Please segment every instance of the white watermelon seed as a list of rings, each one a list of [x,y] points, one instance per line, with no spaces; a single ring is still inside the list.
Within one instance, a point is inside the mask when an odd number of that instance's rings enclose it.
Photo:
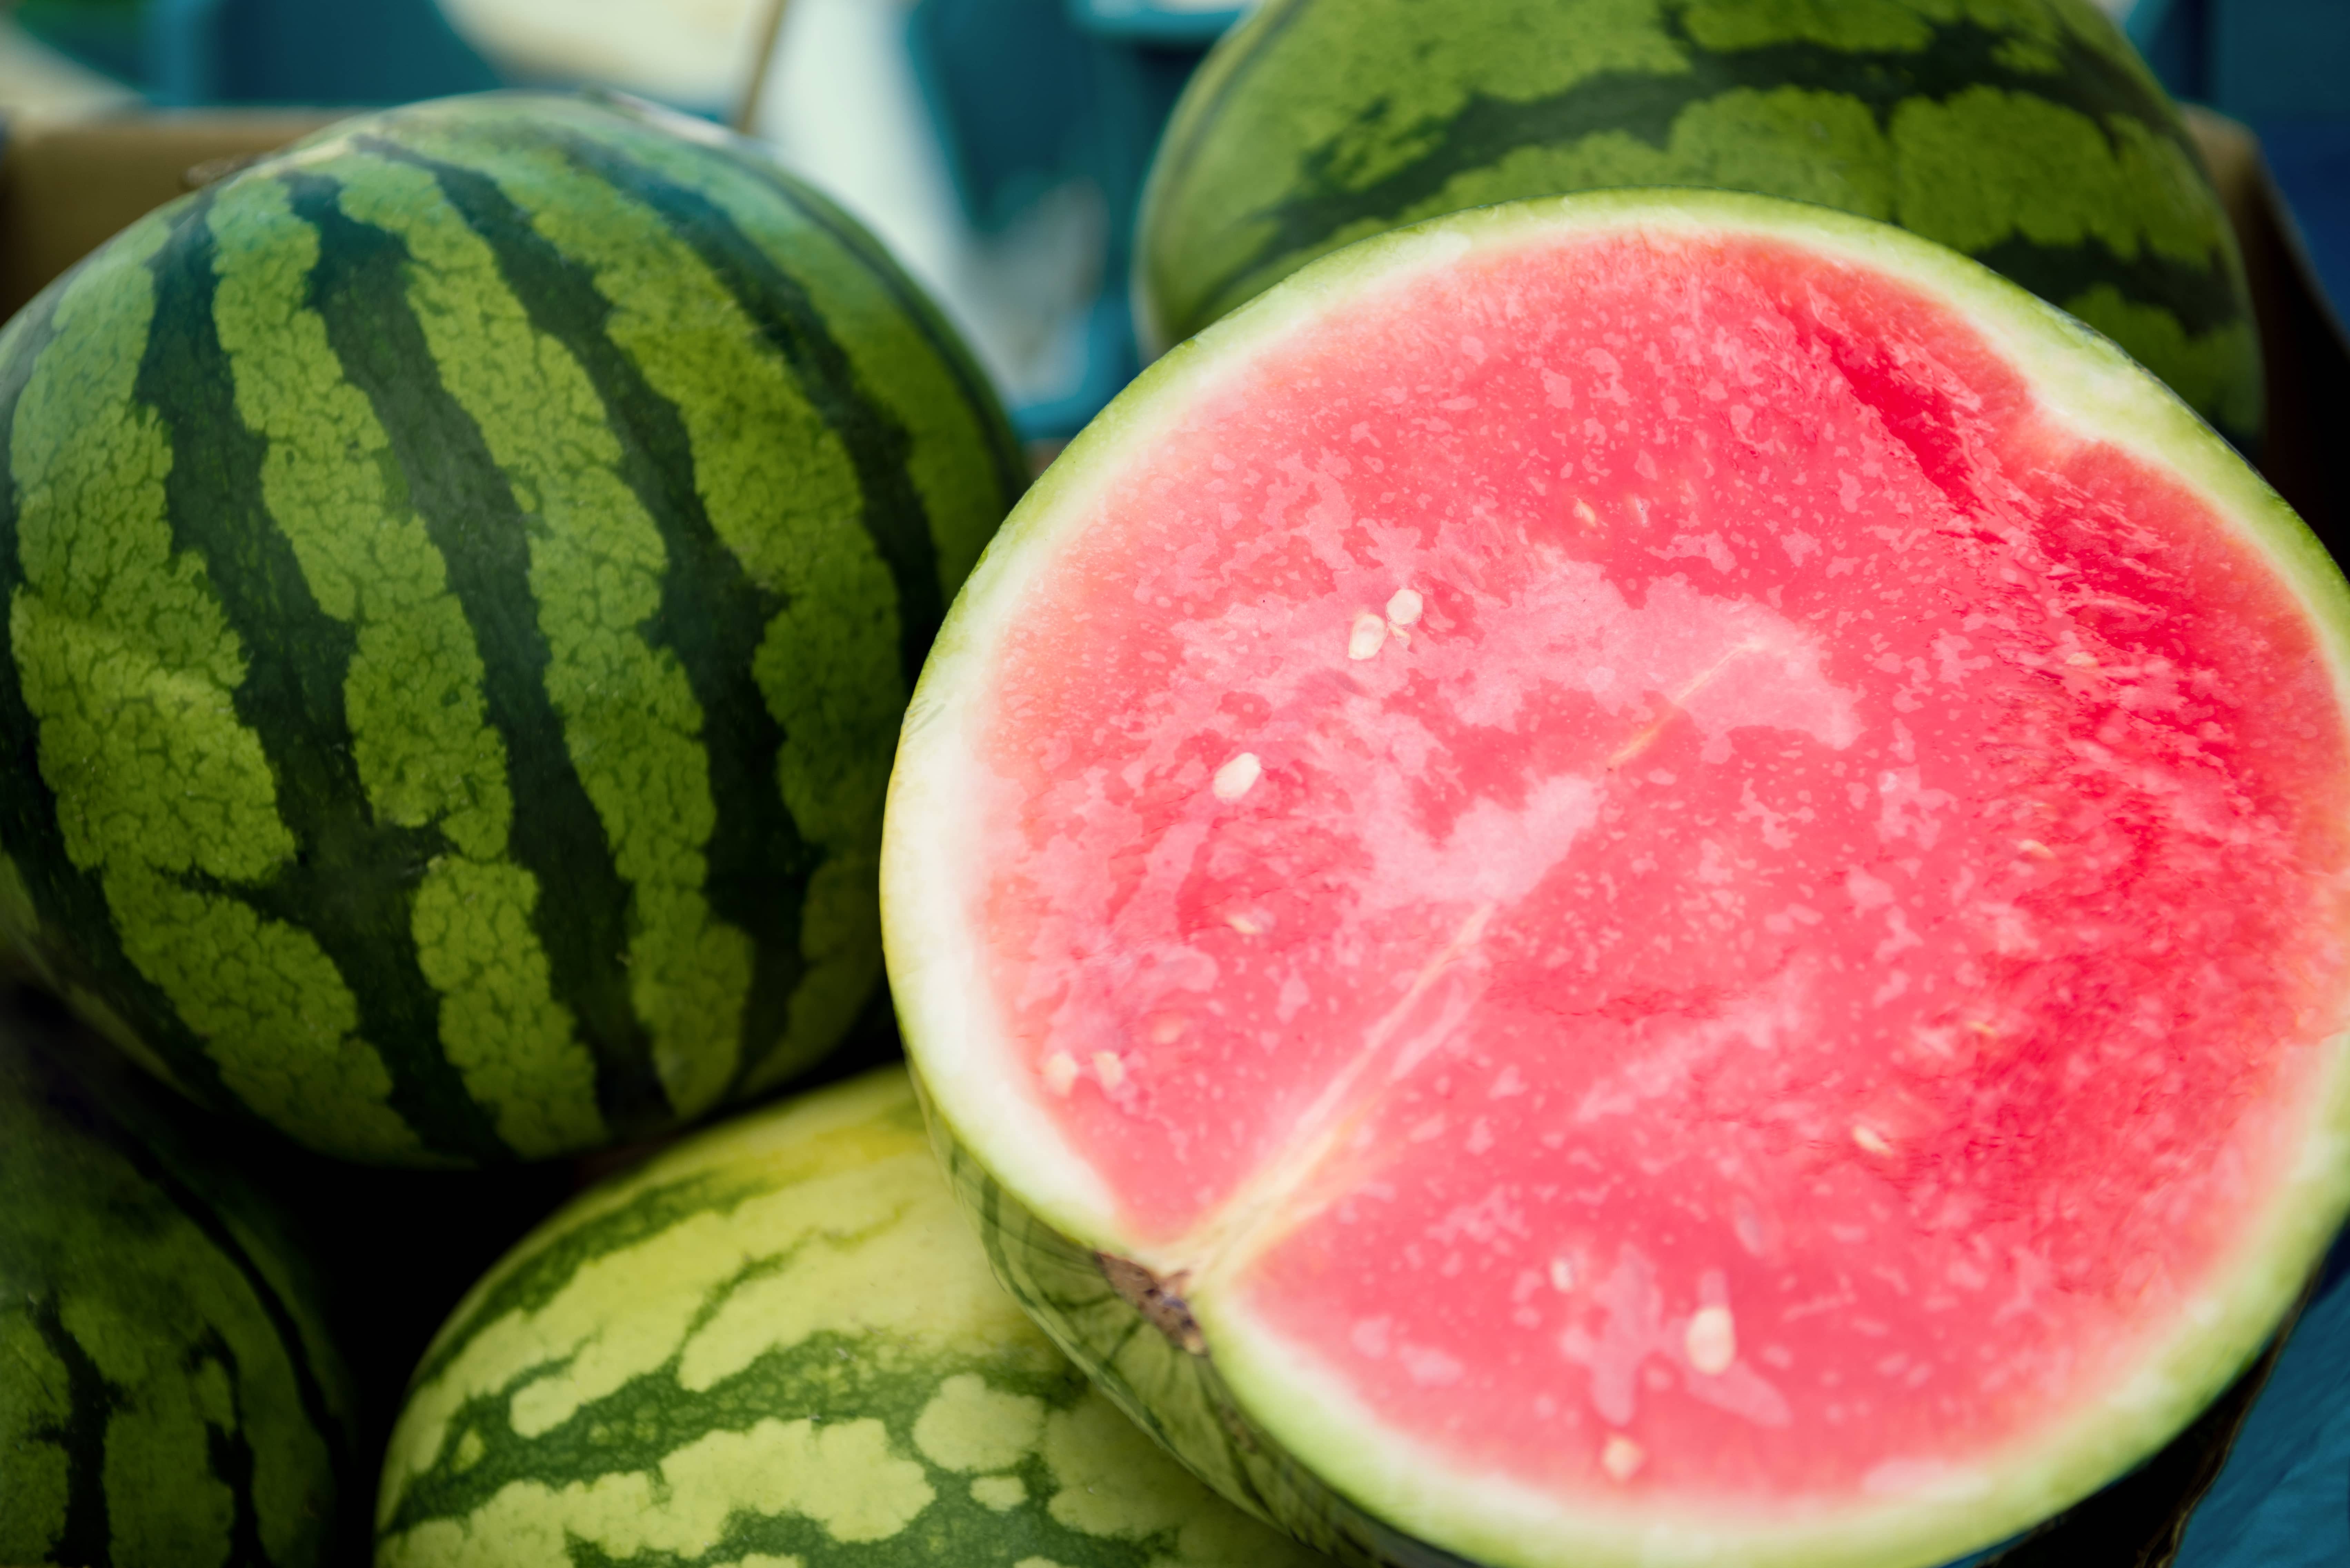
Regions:
[[[2017,848],[2020,854],[2035,859],[2047,860],[2054,858],[2054,852],[2039,841],[2030,838],[2018,840]]]
[[[1690,1318],[1684,1334],[1684,1348],[1690,1365],[1700,1374],[1716,1376],[1728,1370],[1737,1358],[1734,1321],[1728,1306],[1717,1304],[1701,1307]]]
[[[1105,1091],[1115,1091],[1124,1085],[1127,1075],[1121,1059],[1113,1053],[1105,1051],[1093,1054],[1092,1064],[1097,1076]]]
[[[1065,1052],[1056,1052],[1045,1059],[1042,1070],[1045,1084],[1055,1096],[1066,1096],[1070,1093],[1078,1074],[1078,1067],[1074,1058]]]
[[[1603,1448],[1600,1459],[1601,1467],[1610,1478],[1619,1483],[1627,1481],[1643,1466],[1647,1456],[1640,1444],[1619,1433],[1610,1435]]]
[[[1367,610],[1358,613],[1352,623],[1347,647],[1348,659],[1358,661],[1369,659],[1377,655],[1387,639],[1388,628],[1386,620],[1378,614]]]
[[[1549,1280],[1554,1289],[1561,1293],[1566,1293],[1573,1290],[1575,1281],[1575,1271],[1572,1261],[1564,1256],[1553,1260],[1549,1267]]]
[[[1211,784],[1211,792],[1217,799],[1228,803],[1239,800],[1251,790],[1263,773],[1260,759],[1252,752],[1243,752],[1232,757],[1216,772]]]
[[[1856,1125],[1852,1130],[1852,1137],[1855,1143],[1866,1152],[1880,1157],[1889,1155],[1892,1151],[1891,1145],[1882,1135],[1866,1125]]]
[[[1414,625],[1421,616],[1424,607],[1421,596],[1411,588],[1404,587],[1398,590],[1390,598],[1386,607],[1386,618],[1392,627],[1402,628]]]

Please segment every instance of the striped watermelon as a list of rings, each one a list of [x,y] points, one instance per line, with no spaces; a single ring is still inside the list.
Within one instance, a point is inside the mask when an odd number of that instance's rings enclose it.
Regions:
[[[68,1075],[28,1046],[13,1023],[0,1036],[0,1563],[172,1568],[318,1568],[341,1559],[352,1435],[345,1376],[295,1257],[279,1239],[273,1214],[225,1173],[203,1163],[128,1105]]]
[[[1064,1568],[1312,1568],[1319,1560],[1212,1497],[1115,1411],[1002,1293],[940,1179],[905,1073],[893,1067],[703,1133],[572,1202],[525,1241],[463,1301],[421,1361],[389,1449],[378,1506],[378,1568],[579,1568],[615,1563],[1060,1565]]]
[[[2227,221],[2178,115],[2120,32],[2090,0],[1856,0],[1831,5],[1785,0],[1274,0],[1223,42],[1189,87],[1162,144],[1146,200],[1137,271],[1139,317],[1159,348],[1191,334],[1314,257],[1368,234],[1452,210],[1523,196],[1625,185],[1714,185],[1821,203],[1899,224],[1972,255],[2108,334],[2241,445],[2257,439],[2262,420],[2260,359],[2242,268]]]
[[[199,1100],[244,1108],[317,1150],[376,1162],[460,1165],[577,1150],[649,1133],[783,1079],[835,1043],[878,985],[878,816],[899,711],[942,610],[1024,479],[1001,410],[960,344],[912,284],[839,212],[722,133],[613,100],[492,94],[351,120],[139,223],[26,309],[0,338],[0,577],[11,619],[0,679],[0,919],[84,1015]]]

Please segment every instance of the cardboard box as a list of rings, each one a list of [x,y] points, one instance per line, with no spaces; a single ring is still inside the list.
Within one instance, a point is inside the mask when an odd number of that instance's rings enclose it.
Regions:
[[[12,316],[49,281],[138,217],[226,170],[224,161],[265,153],[339,118],[342,113],[317,109],[151,111],[85,119],[26,119],[8,125],[0,155],[0,317]]]

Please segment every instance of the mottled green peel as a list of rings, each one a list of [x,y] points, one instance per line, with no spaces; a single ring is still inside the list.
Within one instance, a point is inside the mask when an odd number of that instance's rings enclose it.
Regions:
[[[221,1095],[217,1071],[160,989],[133,967],[123,953],[99,877],[75,864],[68,851],[53,793],[36,769],[18,771],[0,791],[0,843],[17,878],[5,906],[5,938],[34,973],[56,987],[71,1008],[161,1077],[202,1098]],[[12,757],[37,754],[38,721],[26,705],[21,669],[14,654],[14,607],[25,595],[19,541],[22,490],[14,483],[0,486],[0,603],[11,610],[10,657],[0,658],[0,743]],[[33,367],[54,338],[54,321],[62,289],[51,289],[0,329],[0,470],[12,471],[16,415]],[[94,988],[102,979],[109,994],[102,998]],[[108,264],[102,256],[88,264],[94,270]]]
[[[420,1371],[391,1446],[379,1511],[379,1568],[468,1564],[562,1568],[638,1559],[696,1566],[789,1561],[812,1568],[900,1563],[1051,1562],[1071,1568],[1309,1568],[1311,1558],[1201,1489],[1085,1384],[996,1285],[931,1162],[906,1078],[894,1069],[698,1137],[556,1216],[466,1301]]]
[[[48,1343],[51,1324],[21,1310],[0,1316],[0,1367],[7,1368],[7,1397],[0,1400],[0,1453],[7,1454],[8,1507],[0,1511],[0,1559],[24,1563],[49,1561],[66,1529],[74,1458],[67,1443],[73,1406],[70,1371],[64,1358]]]
[[[105,1105],[13,1040],[0,1040],[0,1559],[12,1563],[107,1563],[158,1568],[325,1564],[332,1545],[348,1413],[340,1370],[316,1324],[315,1307],[233,1211],[247,1196],[195,1185],[205,1179],[157,1128],[126,1129]]]
[[[641,144],[626,150],[650,171],[709,202],[716,212],[740,213],[775,204],[790,213],[790,222],[740,228],[741,238],[777,274],[791,275],[806,292],[806,307],[792,320],[763,323],[769,336],[819,322],[838,348],[852,399],[877,405],[863,419],[901,426],[909,441],[908,463],[930,538],[941,606],[951,599],[994,530],[996,497],[1015,494],[1024,486],[1025,459],[1007,441],[1005,428],[982,416],[983,378],[938,312],[869,235],[819,195],[753,161],[696,159],[684,145]],[[993,483],[973,484],[972,474],[992,473]]]
[[[364,1159],[439,1164],[543,1157],[659,1131],[803,1068],[841,1039],[880,977],[874,880],[880,805],[905,695],[944,607],[1019,484],[1002,413],[935,313],[846,220],[718,136],[608,102],[491,94],[355,120],[177,204],[118,240],[0,334],[0,595],[9,606],[0,743],[39,765],[0,782],[0,932],[127,1051],[198,1096],[242,1107],[317,1147]]]
[[[806,1064],[816,1042],[839,1038],[848,1029],[882,975],[879,945],[878,848],[834,857],[809,877],[799,938],[805,977],[789,996],[785,1044],[752,1066],[743,1082],[744,1092],[754,1096],[780,1084]]]
[[[78,866],[95,867],[122,860],[242,881],[264,876],[292,851],[256,739],[235,723],[228,695],[244,678],[244,653],[204,582],[204,563],[172,551],[163,487],[173,459],[161,421],[130,398],[153,313],[153,287],[139,263],[168,236],[161,224],[148,226],[115,267],[81,274],[58,303],[55,342],[34,367],[15,419],[19,543],[26,584],[13,619],[28,702],[43,721],[43,774],[57,790],[73,792],[85,807],[65,819],[66,846]],[[175,788],[153,792],[140,756],[151,753]]]
[[[435,1128],[435,1154],[479,1158],[503,1151],[438,1052],[414,1052],[409,1043],[432,1037],[436,1001],[418,968],[408,928],[407,867],[442,846],[439,836],[369,818],[343,694],[356,649],[351,627],[319,606],[291,537],[266,525],[268,436],[242,426],[237,383],[287,366],[235,366],[232,341],[250,342],[246,299],[222,297],[221,270],[245,258],[217,244],[216,222],[234,232],[301,227],[280,207],[250,224],[205,198],[194,204],[150,265],[158,282],[157,319],[132,396],[160,414],[181,455],[165,484],[173,547],[206,566],[209,583],[245,656],[245,672],[232,699],[235,714],[259,742],[292,850],[266,877],[201,890],[242,901],[261,922],[259,961],[323,992],[346,1038],[332,1051],[290,1040],[285,1004],[253,1018],[237,1015],[235,978],[212,1011],[234,1021],[205,1027],[226,1083],[252,1106],[263,1104],[247,1084],[300,1082],[304,1063],[338,1054],[376,1058],[378,1040],[396,1046],[380,1095],[398,1126],[369,1157],[398,1157],[415,1148],[414,1125]],[[300,1106],[272,1094],[279,1119],[302,1115],[305,1141],[335,1140],[338,1101]],[[276,453],[299,462],[293,431],[280,429]],[[221,934],[242,927],[224,912],[209,918]],[[276,498],[298,506],[304,497],[279,485]]]
[[[564,722],[566,746],[610,843],[615,868],[630,889],[627,951],[630,994],[671,1104],[685,1115],[708,1106],[733,1068],[707,1043],[732,1037],[748,976],[742,935],[711,920],[702,890],[712,815],[700,712],[676,661],[646,645],[637,628],[657,609],[664,551],[658,533],[619,472],[619,447],[576,358],[530,325],[524,304],[503,286],[494,254],[443,202],[429,171],[390,160],[353,171],[339,204],[352,219],[399,235],[414,264],[408,272],[411,305],[451,396],[476,426],[532,527],[527,576],[548,652],[546,689]],[[608,701],[607,691],[637,694],[625,705]]]
[[[662,607],[648,626],[650,639],[672,651],[705,714],[745,742],[712,758],[711,793],[716,815],[708,845],[712,910],[751,939],[753,965],[740,1029],[744,1065],[775,1057],[805,1063],[839,1031],[803,1039],[790,1033],[789,998],[816,979],[802,961],[803,925],[760,890],[780,878],[806,876],[820,856],[870,850],[878,841],[878,802],[895,730],[840,735],[771,701],[755,675],[761,647],[802,607],[845,597],[872,606],[879,635],[799,664],[791,689],[818,716],[895,713],[903,704],[893,588],[884,566],[852,521],[862,507],[857,478],[841,442],[748,308],[641,201],[577,167],[566,146],[525,138],[490,161],[496,189],[459,196],[474,226],[500,234],[506,267],[538,266],[528,296],[556,302],[567,286],[600,306],[602,331],[573,346],[608,406],[620,412],[641,444],[671,446],[696,485],[684,494],[632,478],[666,548]],[[791,786],[815,758],[847,760],[865,832],[843,846]],[[795,832],[775,833],[770,819],[778,769]],[[411,133],[425,150],[439,145],[428,124]],[[868,925],[862,951],[878,955],[878,925]],[[577,309],[546,313],[555,320],[581,318]],[[462,177],[443,168],[444,188]]]
[[[321,317],[303,302],[306,283],[318,258],[317,231],[295,217],[283,182],[255,180],[234,188],[235,223],[222,223],[216,316],[221,339],[235,368],[238,413],[266,441],[262,500],[297,557],[322,613],[359,627],[346,689],[359,770],[381,817],[404,826],[437,825],[458,851],[480,860],[501,854],[513,808],[501,746],[483,712],[480,653],[390,452],[390,441],[365,398],[342,374]],[[364,531],[346,525],[355,516],[374,520]]]
[[[235,1030],[242,1047],[213,1050],[223,1083],[287,1127],[382,1156],[413,1150],[415,1137],[385,1102],[391,1084],[372,1047],[356,1037],[357,1007],[333,967],[307,933],[259,915],[226,891],[270,879],[295,854],[259,735],[238,722],[234,693],[248,675],[245,651],[213,593],[203,556],[178,547],[165,509],[172,458],[165,423],[135,392],[156,300],[145,266],[84,274],[59,304],[56,340],[33,369],[12,431],[20,479],[20,550],[26,579],[11,622],[27,706],[39,721],[44,775],[56,792],[88,803],[83,813],[63,816],[66,849],[78,866],[98,872],[127,958],[161,988],[199,1036]],[[159,224],[151,231],[157,251],[172,237]],[[177,787],[156,788],[156,765]]]
[[[2240,442],[2258,438],[2262,379],[2242,269],[2227,222],[2175,111],[2109,20],[2076,0],[1486,0],[1436,9],[1402,0],[1274,0],[1220,47],[1186,93],[1159,154],[1144,213],[1139,298],[1148,328],[1162,346],[1190,335],[1321,254],[1373,234],[1462,208],[1526,196],[1631,184],[1712,186],[1810,202],[1901,225],[1974,255],[2067,309],[2097,289],[2093,320]]]

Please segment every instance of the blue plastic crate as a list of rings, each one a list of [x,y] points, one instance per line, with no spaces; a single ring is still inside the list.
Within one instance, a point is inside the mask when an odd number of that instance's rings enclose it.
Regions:
[[[1240,5],[1184,6],[1147,0],[920,0],[909,19],[909,49],[966,218],[981,233],[1000,231],[1015,222],[1048,192],[1076,179],[1098,192],[1107,220],[1099,263],[1102,292],[1082,309],[1083,363],[1065,386],[1014,404],[1014,421],[1024,439],[1056,439],[1073,434],[1139,369],[1139,362],[1125,283],[1131,264],[1134,225],[1148,166],[1178,95],[1207,49],[1246,9]]]
[[[389,104],[504,85],[496,72],[452,30],[432,0],[23,0],[14,16],[28,32],[166,105],[240,104]]]
[[[2247,122],[2257,132],[2303,270],[2338,335],[2350,324],[2350,0],[2136,0],[2125,17],[2126,29],[2172,92]]]

